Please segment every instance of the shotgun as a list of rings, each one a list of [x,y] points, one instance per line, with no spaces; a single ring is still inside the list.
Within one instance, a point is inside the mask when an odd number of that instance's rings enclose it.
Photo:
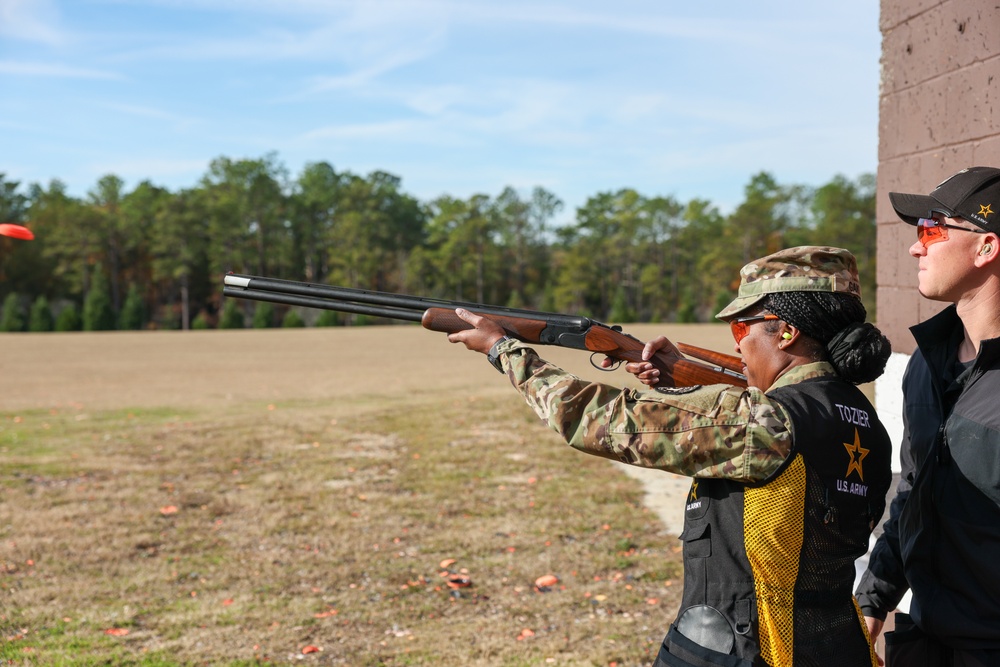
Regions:
[[[527,343],[561,346],[605,355],[621,363],[642,361],[643,341],[623,332],[620,326],[609,326],[586,317],[511,308],[467,302],[444,300],[230,273],[224,276],[224,296],[365,315],[420,323],[424,328],[434,331],[450,333],[471,328],[469,324],[457,316],[455,309],[460,307],[495,321],[502,326],[508,335]],[[741,360],[737,357],[681,343],[672,344],[659,351],[650,361],[661,371],[659,386],[688,386],[723,383],[741,387],[746,387]],[[592,354],[591,362],[597,369],[608,370],[594,363]]]

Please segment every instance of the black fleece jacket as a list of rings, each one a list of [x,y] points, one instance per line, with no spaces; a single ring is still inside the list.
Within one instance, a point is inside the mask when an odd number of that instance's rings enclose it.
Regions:
[[[856,593],[864,615],[885,618],[909,588],[913,592],[910,613],[919,628],[958,649],[1000,649],[1000,338],[983,342],[975,362],[964,367],[956,365],[958,346],[962,338],[962,324],[953,306],[911,329],[918,345],[904,373],[904,433],[900,455],[902,466],[901,479],[887,519]]]

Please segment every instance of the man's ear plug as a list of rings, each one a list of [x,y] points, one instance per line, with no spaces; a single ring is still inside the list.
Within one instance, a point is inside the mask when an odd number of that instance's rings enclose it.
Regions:
[[[786,340],[790,340],[792,337],[792,335],[790,333],[786,332],[782,334],[782,338]]]

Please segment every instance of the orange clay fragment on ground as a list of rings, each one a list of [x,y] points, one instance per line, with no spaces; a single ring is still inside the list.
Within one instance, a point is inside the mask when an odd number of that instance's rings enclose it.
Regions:
[[[160,508],[160,513],[165,516],[175,514],[178,512],[178,508],[172,505],[168,505]]]
[[[559,581],[558,577],[554,575],[548,574],[537,578],[535,581],[535,586],[540,589],[550,587],[556,585]]]
[[[322,649],[316,646],[312,645],[308,645],[303,647],[301,651],[302,654],[308,654],[320,652]]]
[[[439,568],[443,570],[447,569],[452,565],[457,562],[454,558],[443,559],[439,564]]]
[[[455,575],[448,578],[447,584],[450,588],[457,589],[471,586],[473,581],[468,577],[457,575]]]
[[[124,636],[129,634],[129,630],[125,628],[109,628],[104,631],[105,634],[112,636]]]

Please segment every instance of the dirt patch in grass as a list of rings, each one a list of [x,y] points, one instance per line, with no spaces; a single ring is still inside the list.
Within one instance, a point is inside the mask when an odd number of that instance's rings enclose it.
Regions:
[[[414,326],[376,329],[7,336],[0,377],[0,660],[20,664],[62,664],[599,665],[649,665],[675,610],[681,588],[679,543],[643,501],[643,486],[606,462],[568,449],[543,426],[485,360]],[[580,352],[545,348],[546,355],[578,373],[625,384],[626,374],[594,371]],[[676,338],[708,347],[708,336],[728,337],[724,327],[703,327]],[[557,584],[538,590],[534,581],[547,573],[558,577]]]
[[[108,409],[147,407],[221,408],[247,402],[267,402],[299,399],[369,401],[376,402],[418,395],[474,392],[507,395],[512,391],[480,356],[447,342],[445,336],[414,326],[378,326],[354,328],[222,331],[0,334],[0,410],[11,411],[35,408]],[[731,338],[725,325],[630,325],[625,330],[643,340],[665,332],[674,339],[731,353]],[[604,373],[591,368],[588,353],[552,347],[541,347],[544,357],[582,376],[625,385],[630,377],[622,371]]]

